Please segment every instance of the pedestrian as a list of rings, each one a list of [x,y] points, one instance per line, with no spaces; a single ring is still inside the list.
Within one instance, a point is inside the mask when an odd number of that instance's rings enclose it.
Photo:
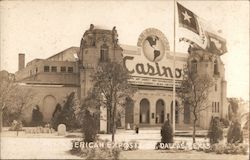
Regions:
[[[139,132],[139,126],[137,125],[135,125],[135,133],[138,134]]]

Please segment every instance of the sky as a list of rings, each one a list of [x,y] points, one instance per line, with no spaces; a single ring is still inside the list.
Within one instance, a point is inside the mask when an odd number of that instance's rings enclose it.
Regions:
[[[55,1],[50,0],[34,1],[30,0],[22,1],[16,0],[14,1],[0,1],[0,70],[6,70],[12,73],[16,72],[18,67],[18,53],[25,53],[25,59],[26,63],[36,58],[46,58],[63,50],[72,46],[80,47],[80,41],[84,31],[88,29],[90,24],[94,24],[98,28],[111,29],[116,26],[119,36],[119,43],[123,44],[136,46],[139,35],[146,29],[152,27],[156,28],[163,32],[167,38],[170,44],[170,50],[173,51],[174,11],[174,0],[157,0],[151,1],[133,0],[120,0],[116,1],[112,0],[92,0],[78,1],[63,0]],[[221,57],[225,65],[227,85],[227,97],[241,97],[246,100],[249,100],[249,1],[235,1],[231,0],[225,1],[211,1],[207,0],[201,1],[177,1],[213,26],[222,30],[227,43],[228,52]],[[182,43],[176,43],[177,51],[186,52],[186,44]]]

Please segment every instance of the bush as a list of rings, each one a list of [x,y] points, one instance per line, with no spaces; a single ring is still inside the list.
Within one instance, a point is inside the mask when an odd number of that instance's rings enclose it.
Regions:
[[[227,138],[227,142],[230,143],[242,143],[243,141],[243,132],[241,130],[241,126],[239,122],[237,121],[233,122],[230,126],[230,127],[228,131]]]
[[[225,128],[229,127],[229,123],[230,124],[228,119],[222,118],[221,117],[220,121],[225,127]]]
[[[31,125],[34,126],[42,126],[43,124],[43,118],[42,111],[41,113],[38,105],[36,105],[33,110],[32,112],[32,116]]]
[[[121,149],[117,148],[119,147],[109,148],[105,147],[97,148],[75,148],[73,147],[70,151],[71,154],[76,155],[81,157],[85,157],[83,158],[88,160],[97,159],[107,159],[118,160],[120,155]],[[109,142],[107,141],[102,141],[105,142]]]
[[[63,117],[61,115],[62,108],[60,104],[58,102],[57,104],[54,111],[52,115],[51,124],[52,128],[56,130],[57,130],[57,126],[62,123],[63,119],[62,121]]]
[[[203,151],[207,153],[211,152],[215,152],[217,154],[242,154],[246,155],[248,150],[248,145],[244,144],[224,144],[226,145],[222,144],[214,144],[210,147],[211,148]]]
[[[173,130],[171,125],[168,119],[163,125],[161,129],[161,138],[162,136],[161,141],[163,143],[173,143]]]
[[[21,121],[17,121],[15,119],[12,123],[10,129],[9,127],[9,131],[22,131],[22,122]]]
[[[86,160],[99,159],[103,159],[118,160],[119,158],[119,157],[121,150],[118,148],[86,148],[88,149],[83,149],[81,153],[82,158],[83,157],[86,157]]]
[[[77,105],[77,101],[75,97],[75,92],[72,92],[68,97],[67,95],[67,99],[62,108],[60,104],[57,104],[57,105],[54,112],[52,116],[51,123],[52,126],[56,131],[59,124],[64,124],[66,125],[66,129],[69,130],[75,129],[79,128],[79,125],[76,119],[75,110],[75,106]]]
[[[85,112],[83,112],[84,116],[83,121],[82,128],[84,140],[84,142],[94,142],[96,140],[97,130],[96,123],[94,118],[86,108]]]
[[[223,130],[220,124],[220,123],[219,119],[215,118],[212,118],[210,124],[209,133],[208,131],[208,136],[210,140],[210,141],[211,144],[218,143],[220,142],[218,141],[223,139]]]

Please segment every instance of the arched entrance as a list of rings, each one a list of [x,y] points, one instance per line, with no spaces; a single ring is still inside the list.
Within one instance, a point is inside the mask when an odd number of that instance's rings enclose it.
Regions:
[[[55,97],[51,95],[46,95],[48,96],[44,97],[43,102],[43,106],[41,110],[42,110],[43,117],[43,121],[46,122],[50,122],[51,118],[56,106],[56,99]]]
[[[179,123],[179,105],[177,101],[175,101],[175,123]],[[171,120],[171,124],[173,121],[173,100],[171,103],[171,114],[170,112],[171,118],[170,116]]]
[[[148,100],[144,98],[144,99],[141,100],[140,105],[140,123],[149,123],[149,119],[150,105]]]
[[[159,99],[156,103],[156,120],[155,118],[156,122],[155,121],[156,125],[158,123],[164,123],[165,117],[164,118],[165,109],[165,105],[164,101],[160,99],[160,101]]]
[[[134,122],[134,102],[131,98],[127,97],[126,99],[125,110],[125,124],[126,126],[124,127],[128,127],[128,123],[132,129],[133,126],[131,126]]]

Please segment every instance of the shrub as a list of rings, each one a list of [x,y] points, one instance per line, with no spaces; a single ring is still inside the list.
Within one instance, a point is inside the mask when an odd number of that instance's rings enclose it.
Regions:
[[[83,112],[84,115],[82,127],[83,134],[84,138],[84,142],[94,142],[96,139],[97,130],[96,123],[94,118],[87,109]]]
[[[221,117],[220,121],[225,127],[225,128],[229,127],[229,123],[230,124],[228,119],[222,118]]]
[[[62,123],[63,119],[62,121],[63,117],[61,115],[62,108],[60,104],[58,102],[57,104],[54,111],[52,115],[51,124],[52,128],[56,130],[57,130],[57,126]]]
[[[86,149],[85,148],[82,152],[82,155],[87,158],[86,159],[86,160],[99,159],[105,159],[118,160],[119,158],[119,157],[121,150],[118,148],[90,148]]]
[[[210,140],[211,145],[212,144],[217,143],[219,143],[219,139],[220,141],[223,137],[223,130],[220,124],[220,121],[216,118],[212,118],[210,124],[209,133],[208,131],[208,136]]]
[[[224,150],[225,148],[223,144],[217,144],[215,148],[215,153],[218,154],[223,154],[224,152]]]
[[[163,143],[173,143],[173,130],[171,125],[168,119],[163,125],[161,129],[161,138],[162,136],[161,141]]]
[[[22,131],[22,123],[23,122],[19,121],[14,120],[12,123],[10,128],[8,129],[11,131]]]
[[[36,105],[33,110],[32,112],[32,116],[31,125],[34,126],[41,126],[43,123],[43,118],[42,111],[41,113],[38,105]]]
[[[227,142],[230,143],[242,143],[243,141],[243,132],[241,130],[241,126],[239,122],[237,121],[236,121],[232,123],[229,128],[227,136]]]
[[[77,109],[75,108],[77,105],[77,100],[75,97],[75,92],[71,92],[69,96],[68,95],[66,101],[63,106],[62,108],[60,104],[57,104],[57,105],[53,114],[51,121],[52,126],[56,131],[59,124],[64,124],[66,125],[66,129],[69,130],[75,129],[79,127],[79,125],[76,119],[75,110]]]
[[[81,157],[85,157],[83,158],[88,160],[97,159],[107,159],[118,160],[120,155],[121,149],[117,148],[119,147],[109,148],[105,147],[97,148],[82,148],[82,150],[79,146],[79,148],[75,148],[73,147],[70,151],[71,154],[76,155]]]
[[[67,98],[67,99],[64,105],[63,106],[62,111],[60,115],[62,117],[61,120],[62,118],[62,123],[66,125],[68,131],[69,130],[76,129],[78,127],[78,123],[76,119],[75,112],[76,100],[75,96],[75,92],[72,92]]]
[[[217,154],[242,154],[246,155],[248,150],[248,145],[244,144],[232,144],[228,143],[230,144],[214,144],[210,147],[211,148],[203,151],[207,153],[211,152],[215,152]]]

